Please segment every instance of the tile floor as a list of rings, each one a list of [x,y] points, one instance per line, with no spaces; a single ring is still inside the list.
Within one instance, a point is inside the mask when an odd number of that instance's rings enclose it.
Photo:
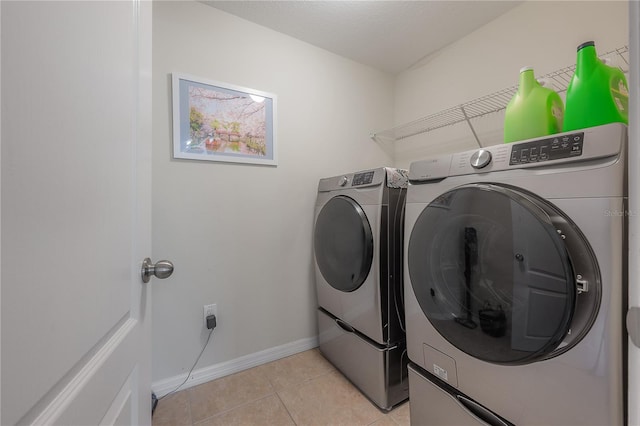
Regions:
[[[203,426],[224,425],[261,426],[296,425],[300,426],[337,425],[408,426],[410,422],[408,401],[386,414],[367,399],[326,360],[317,349],[313,349],[175,393],[159,401],[153,417],[153,426],[171,426],[194,425]]]

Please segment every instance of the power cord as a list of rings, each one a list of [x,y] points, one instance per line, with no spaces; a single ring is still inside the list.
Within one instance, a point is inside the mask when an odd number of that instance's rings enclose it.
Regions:
[[[161,397],[157,399],[159,401],[166,397],[175,393],[186,383],[194,369],[201,357],[208,344],[211,337],[214,329],[216,325],[216,319],[215,315],[209,315],[207,318],[207,326],[210,330],[205,343],[203,347],[196,360],[191,368],[184,381],[174,389]]]

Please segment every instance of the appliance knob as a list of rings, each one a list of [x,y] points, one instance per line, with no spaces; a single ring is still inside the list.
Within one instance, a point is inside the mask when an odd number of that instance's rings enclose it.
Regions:
[[[481,149],[474,153],[471,157],[470,161],[471,165],[474,169],[480,169],[485,167],[491,162],[492,156],[490,151]]]
[[[348,180],[349,179],[345,176],[344,176],[340,178],[339,182],[339,186],[343,187],[347,184]]]

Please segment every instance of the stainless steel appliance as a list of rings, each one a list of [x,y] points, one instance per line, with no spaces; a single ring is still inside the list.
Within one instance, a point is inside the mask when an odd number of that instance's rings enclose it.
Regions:
[[[388,410],[408,398],[407,366],[404,320],[402,275],[403,225],[407,178],[405,171],[387,168],[378,168],[322,179],[319,183],[315,215],[314,244],[318,305],[319,337],[320,351],[329,360],[372,401],[382,409]]]
[[[406,208],[405,261],[405,286],[412,424],[432,424],[605,425],[624,424],[624,351],[626,339],[623,322],[626,300],[627,128],[617,123],[542,138],[437,157],[411,164]]]

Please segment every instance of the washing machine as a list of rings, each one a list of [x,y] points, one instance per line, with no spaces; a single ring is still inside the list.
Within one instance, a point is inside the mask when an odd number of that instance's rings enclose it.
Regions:
[[[616,123],[557,135],[437,157],[411,163],[406,206],[405,261],[405,303],[412,424],[571,425],[625,425],[625,341],[623,315],[626,311],[626,229],[627,205],[626,162],[627,126]]]
[[[407,171],[383,167],[321,179],[319,183],[314,224],[314,250],[318,306],[319,346],[321,353],[373,402],[383,410],[388,410],[408,398],[407,364],[404,319],[402,269],[404,209],[407,183]]]

